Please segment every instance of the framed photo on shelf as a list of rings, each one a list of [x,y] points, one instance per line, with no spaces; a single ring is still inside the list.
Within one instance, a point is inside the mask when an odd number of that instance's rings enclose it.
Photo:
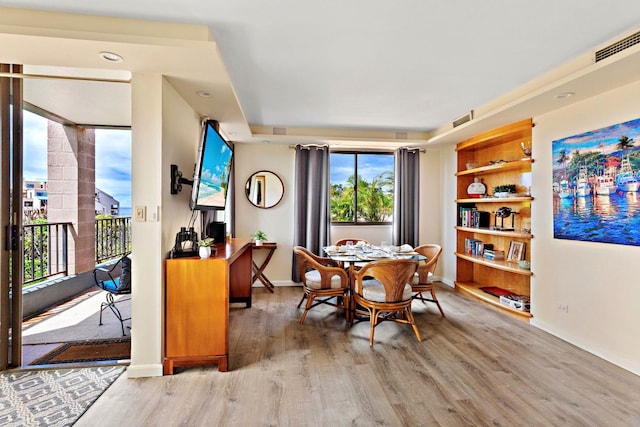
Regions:
[[[517,241],[510,241],[509,249],[507,257],[507,261],[519,261],[524,259],[525,249],[525,243]]]

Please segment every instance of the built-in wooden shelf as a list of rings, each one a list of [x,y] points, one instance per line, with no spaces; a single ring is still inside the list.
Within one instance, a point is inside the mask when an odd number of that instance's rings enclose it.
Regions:
[[[454,228],[459,231],[467,232],[471,233],[480,234],[492,235],[517,238],[524,239],[531,239],[534,237],[532,234],[519,232],[515,231],[509,231],[495,230],[488,228],[477,228],[457,226]]]
[[[531,313],[527,311],[520,311],[500,303],[499,298],[485,292],[479,288],[487,285],[484,285],[472,282],[466,282],[456,281],[455,284],[457,291],[472,298],[482,302],[488,304],[497,309],[520,320],[528,322],[530,318],[533,317]]]
[[[533,273],[529,270],[524,269],[519,267],[517,262],[502,260],[494,260],[488,259],[478,255],[471,255],[460,253],[454,253],[457,257],[474,263],[509,272],[526,276],[531,276]]]
[[[530,196],[519,196],[517,197],[499,198],[493,197],[471,198],[464,198],[455,200],[456,203],[500,203],[504,204],[509,203],[517,203],[531,201],[534,199]]]
[[[493,164],[488,165],[470,169],[463,170],[456,173],[455,176],[474,175],[480,175],[484,173],[513,170],[514,169],[522,169],[526,165],[530,164],[534,162],[534,160],[530,158],[523,158],[525,159],[520,159],[503,163]]]

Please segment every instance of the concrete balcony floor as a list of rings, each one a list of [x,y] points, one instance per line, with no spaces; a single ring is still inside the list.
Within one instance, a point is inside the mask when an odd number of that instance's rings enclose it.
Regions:
[[[23,324],[22,367],[28,366],[31,362],[67,342],[74,341],[114,338],[122,338],[122,331],[120,322],[108,308],[103,311],[103,325],[99,327],[100,304],[105,300],[106,292],[94,287],[76,297],[24,322]],[[117,304],[124,318],[130,317],[131,312],[130,299]],[[124,322],[126,335],[130,336],[131,319]],[[126,299],[121,296],[116,301]]]

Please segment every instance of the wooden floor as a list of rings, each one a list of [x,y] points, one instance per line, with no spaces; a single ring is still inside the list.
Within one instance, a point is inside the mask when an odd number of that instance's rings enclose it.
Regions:
[[[311,311],[302,327],[297,321],[301,312],[296,307],[302,291],[295,287],[278,287],[273,295],[262,289],[254,288],[254,305],[251,309],[231,308],[230,372],[220,374],[215,367],[178,368],[173,376],[138,379],[119,378],[80,419],[76,426],[368,426],[640,426],[640,377],[613,365],[529,325],[510,319],[464,297],[442,285],[437,288],[447,318],[442,318],[433,304],[414,303],[414,313],[424,341],[419,343],[409,326],[386,322],[377,327],[374,348],[368,346],[368,323],[362,322],[349,329],[333,307],[319,307]]]

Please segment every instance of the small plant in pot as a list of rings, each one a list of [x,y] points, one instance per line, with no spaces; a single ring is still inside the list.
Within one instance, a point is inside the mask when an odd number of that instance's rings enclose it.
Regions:
[[[209,257],[212,253],[214,254],[216,253],[216,249],[211,247],[214,243],[214,239],[209,237],[198,241],[198,252],[200,256],[200,257],[204,259]]]
[[[514,184],[506,184],[504,185],[499,185],[494,187],[494,196],[500,198],[510,197],[516,193],[516,185]]]
[[[252,236],[255,242],[256,246],[259,246],[263,244],[263,242],[267,240],[267,238],[266,234],[262,231],[256,231]]]

